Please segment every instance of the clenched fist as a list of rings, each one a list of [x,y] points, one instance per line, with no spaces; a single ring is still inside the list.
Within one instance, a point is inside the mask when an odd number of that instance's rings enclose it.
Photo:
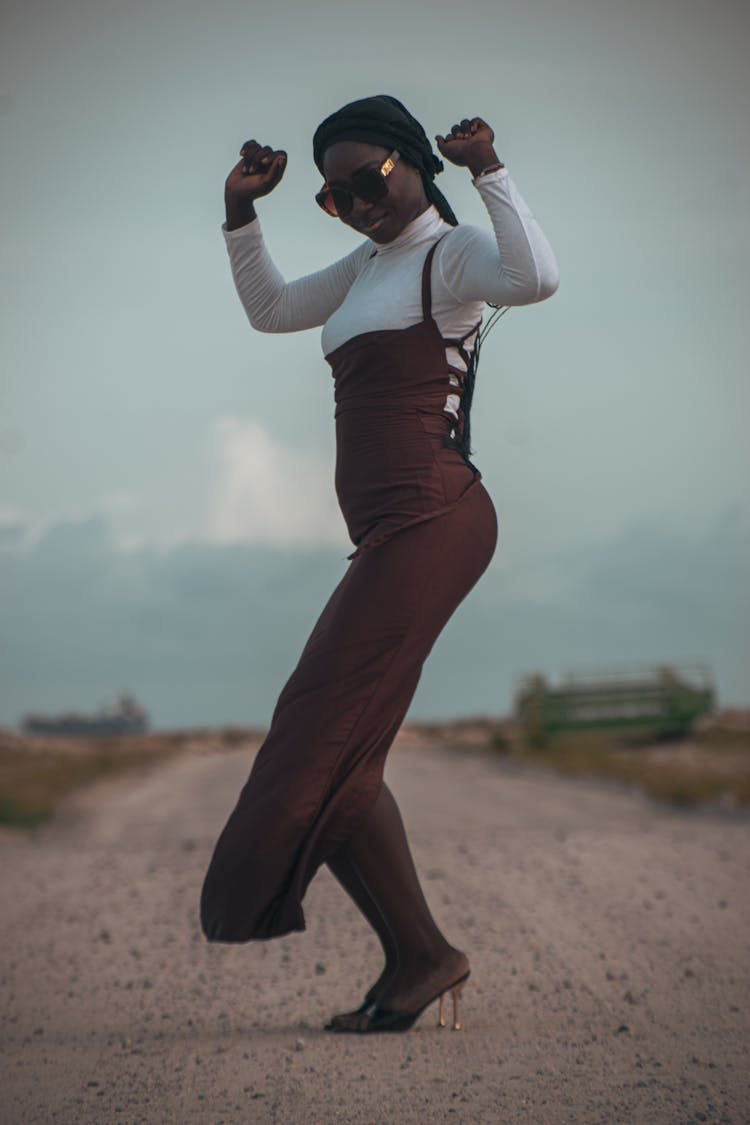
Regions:
[[[454,124],[445,136],[439,135],[435,137],[439,152],[450,162],[460,167],[468,167],[474,176],[492,165],[503,166],[494,149],[494,133],[489,124],[479,117],[461,119],[460,123]]]
[[[273,150],[269,145],[260,145],[256,140],[249,140],[242,146],[241,153],[242,159],[232,168],[225,182],[225,201],[227,216],[227,229],[234,229],[255,219],[254,201],[270,193],[278,184],[282,178],[286,167],[287,155],[284,150]]]

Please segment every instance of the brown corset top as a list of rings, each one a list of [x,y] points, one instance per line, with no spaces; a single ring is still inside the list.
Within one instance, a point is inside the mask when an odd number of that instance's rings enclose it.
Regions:
[[[445,411],[446,394],[462,395],[464,372],[447,362],[446,347],[456,347],[468,362],[464,344],[476,329],[460,340],[443,339],[431,311],[431,266],[439,238],[426,255],[422,276],[422,321],[404,329],[375,331],[358,334],[326,356],[335,382],[336,462],[335,485],[338,499],[355,551],[347,558],[354,559],[363,551],[384,542],[401,529],[445,513],[457,505],[471,487],[481,479],[481,472],[463,457],[457,444],[463,429],[463,412],[459,407],[458,422]]]

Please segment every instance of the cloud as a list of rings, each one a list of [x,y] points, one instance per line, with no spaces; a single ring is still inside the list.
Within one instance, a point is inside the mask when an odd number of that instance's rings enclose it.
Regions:
[[[332,463],[322,456],[292,450],[276,441],[256,419],[225,416],[214,421],[212,433],[218,465],[216,482],[210,510],[208,536],[215,543],[245,542],[286,548],[331,545],[344,549],[348,543],[346,529],[335,498]]]
[[[40,709],[91,708],[122,690],[132,691],[147,709],[156,725],[268,721],[274,703],[325,601],[347,567],[343,551],[330,548],[284,550],[263,545],[192,542],[157,551],[152,545],[122,551],[105,517],[80,520],[63,520],[51,526],[34,542],[12,531],[0,538],[0,722],[15,725],[26,711]]]
[[[134,692],[159,726],[235,722],[265,723],[317,617],[347,567],[344,550],[330,545],[282,547],[267,543],[191,541],[159,551],[151,545],[122,551],[107,519],[92,516],[84,520],[61,520],[32,543],[17,520],[0,528],[0,724],[15,724],[25,710],[93,707],[122,689]],[[497,559],[450,621],[427,661],[412,707],[413,717],[438,718],[480,712],[500,714],[508,711],[519,676],[536,669],[552,677],[582,667],[706,660],[715,671],[721,702],[743,704],[750,698],[750,614],[746,577],[750,560],[750,531],[737,513],[728,512],[689,535],[658,521],[639,522],[605,542],[554,556],[509,560],[501,543]]]

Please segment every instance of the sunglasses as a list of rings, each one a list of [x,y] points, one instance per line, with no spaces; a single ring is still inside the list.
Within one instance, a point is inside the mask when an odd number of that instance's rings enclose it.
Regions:
[[[388,193],[387,177],[392,171],[400,157],[399,152],[394,149],[379,169],[375,167],[358,171],[352,176],[350,189],[331,187],[326,183],[315,198],[320,207],[333,217],[346,218],[352,211],[354,204],[354,196],[368,203],[374,203],[385,197]]]

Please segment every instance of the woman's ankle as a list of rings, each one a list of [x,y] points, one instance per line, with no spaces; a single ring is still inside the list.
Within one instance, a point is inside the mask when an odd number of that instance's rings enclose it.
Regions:
[[[411,951],[400,955],[396,971],[391,978],[401,980],[407,979],[412,980],[451,970],[462,971],[464,966],[468,969],[468,957],[460,950],[445,942],[438,946],[415,948]]]

